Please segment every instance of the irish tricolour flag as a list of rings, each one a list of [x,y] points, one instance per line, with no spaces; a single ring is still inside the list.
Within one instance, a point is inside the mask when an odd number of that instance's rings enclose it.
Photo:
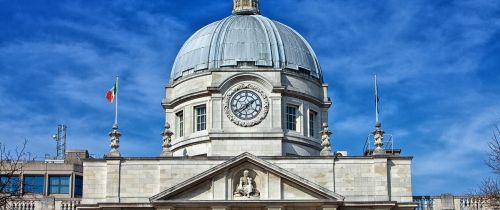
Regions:
[[[117,94],[118,89],[118,85],[117,80],[111,89],[107,91],[106,95],[106,99],[111,103],[113,103],[113,101],[114,101]]]

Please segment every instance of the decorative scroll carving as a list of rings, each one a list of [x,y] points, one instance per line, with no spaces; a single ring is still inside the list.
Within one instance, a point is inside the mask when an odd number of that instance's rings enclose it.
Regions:
[[[224,111],[229,119],[235,124],[244,127],[250,127],[258,124],[264,120],[267,115],[269,111],[269,102],[268,97],[262,89],[256,85],[248,83],[243,83],[237,85],[228,91],[225,98],[224,103]],[[231,110],[230,103],[231,105],[231,99],[235,93],[239,91],[246,89],[255,91],[262,99],[262,109],[259,114],[255,118],[248,120],[242,120],[236,117]]]

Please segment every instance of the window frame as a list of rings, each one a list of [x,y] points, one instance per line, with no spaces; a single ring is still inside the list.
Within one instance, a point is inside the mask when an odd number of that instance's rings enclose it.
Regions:
[[[285,125],[287,130],[296,131],[298,131],[297,126],[298,128],[298,112],[299,106],[298,106],[291,104],[287,104],[285,110]],[[294,109],[294,113],[292,115],[289,111],[289,109]],[[293,118],[293,120],[290,119]]]
[[[70,190],[71,182],[71,175],[49,175],[48,180],[48,194],[70,194],[71,188]],[[58,184],[53,186],[51,178],[52,179],[57,177],[58,179]],[[67,178],[68,180],[68,181],[67,185],[62,185],[61,178]],[[52,189],[52,187],[56,187],[57,185],[57,192],[53,192]],[[62,187],[67,187],[67,192],[63,192]]]
[[[74,197],[82,197],[83,195],[83,176],[79,175],[75,175],[74,177],[73,190]]]
[[[309,137],[317,137],[316,132],[317,132],[316,130],[318,122],[317,117],[318,119],[318,113],[315,111],[311,109],[309,109],[308,123],[309,129],[308,128],[309,133]],[[312,117],[314,119],[311,119],[311,115]]]
[[[176,111],[175,118],[176,134],[177,137],[183,137],[184,135],[184,127],[185,123],[184,116],[184,111],[178,111],[177,113]]]
[[[6,179],[7,181],[6,180],[8,186],[4,186],[4,188],[0,193],[8,193],[13,194],[20,193],[21,187],[21,179],[19,175],[16,175],[8,174],[6,175],[0,175],[0,184],[3,185],[4,185],[4,181],[2,180]],[[17,180],[18,181],[13,181],[13,180]]]
[[[194,107],[194,131],[197,132],[203,131],[207,130],[207,108],[206,104],[202,104],[204,105],[199,105]],[[204,112],[202,113],[197,112],[200,110],[204,110]]]
[[[22,182],[23,188],[23,193],[38,194],[44,194],[46,185],[45,175],[39,174],[27,174],[23,176],[23,184]],[[28,178],[41,178],[41,184],[36,182],[38,181],[35,179],[33,179],[29,181],[26,179]],[[41,187],[41,191],[37,191],[36,189],[38,188],[38,190],[40,186]],[[28,182],[31,186],[27,186]]]

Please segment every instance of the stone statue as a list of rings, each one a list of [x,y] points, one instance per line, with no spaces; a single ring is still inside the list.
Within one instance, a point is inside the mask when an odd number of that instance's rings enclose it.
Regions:
[[[235,196],[243,196],[249,198],[251,197],[249,196],[259,196],[259,194],[252,184],[252,180],[254,180],[249,176],[249,172],[248,170],[244,170],[243,175],[240,179],[237,187],[235,192],[234,193]]]

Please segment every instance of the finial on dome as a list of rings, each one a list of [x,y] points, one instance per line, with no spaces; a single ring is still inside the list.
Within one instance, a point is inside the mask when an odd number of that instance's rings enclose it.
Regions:
[[[259,0],[233,0],[233,9],[232,14],[235,15],[256,15],[260,14],[259,7]]]

